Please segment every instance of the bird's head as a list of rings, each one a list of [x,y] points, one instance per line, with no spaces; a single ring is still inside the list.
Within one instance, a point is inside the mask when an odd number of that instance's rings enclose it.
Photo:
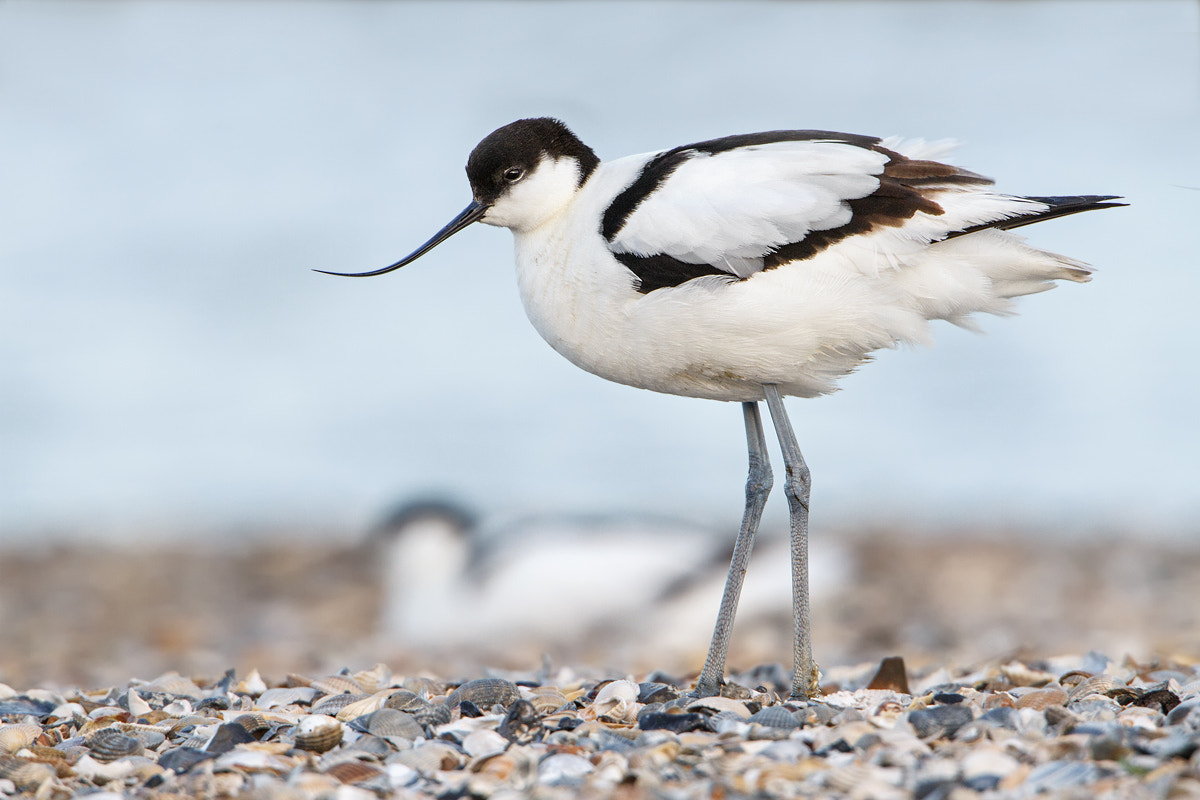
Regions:
[[[428,241],[404,259],[381,269],[363,273],[342,273],[316,270],[328,274],[361,277],[384,274],[412,262],[454,234],[477,221],[521,232],[535,229],[567,204],[599,164],[598,156],[560,121],[549,118],[530,118],[516,121],[497,129],[482,140],[469,155],[466,171],[472,190],[473,200],[464,210]]]

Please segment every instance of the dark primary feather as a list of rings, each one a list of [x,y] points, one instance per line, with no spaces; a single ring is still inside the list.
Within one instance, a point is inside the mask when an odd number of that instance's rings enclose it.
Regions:
[[[1047,205],[1049,208],[976,225],[948,234],[946,238],[953,238],[989,228],[1008,230],[1046,220],[1098,209],[1127,206],[1127,203],[1108,201],[1119,200],[1119,196],[1084,195],[1080,196],[1029,196],[1024,199]]]

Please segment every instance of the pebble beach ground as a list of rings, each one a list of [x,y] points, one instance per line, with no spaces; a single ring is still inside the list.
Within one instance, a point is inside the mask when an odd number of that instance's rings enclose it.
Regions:
[[[656,660],[652,644],[598,639],[565,647],[493,646],[474,653],[415,654],[381,641],[376,631],[380,588],[371,581],[371,555],[351,546],[246,544],[238,548],[133,546],[119,551],[55,548],[7,553],[0,562],[0,794],[54,798],[75,795],[161,797],[697,797],[1200,797],[1200,552],[1194,545],[1093,537],[1063,541],[1013,535],[904,535],[862,532],[846,536],[855,567],[851,581],[815,606],[814,647],[823,667],[823,695],[807,704],[787,701],[786,626],[756,625],[735,642],[725,697],[698,699],[688,694],[703,652]]]

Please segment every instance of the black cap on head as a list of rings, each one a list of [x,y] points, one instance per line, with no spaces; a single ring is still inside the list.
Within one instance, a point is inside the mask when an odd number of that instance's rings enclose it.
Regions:
[[[585,182],[600,162],[595,153],[558,120],[544,117],[519,120],[497,129],[482,140],[474,149],[468,159],[466,170],[475,198],[485,205],[494,202],[506,189],[534,168],[544,155],[552,158],[571,157],[576,159],[580,166],[579,184]]]

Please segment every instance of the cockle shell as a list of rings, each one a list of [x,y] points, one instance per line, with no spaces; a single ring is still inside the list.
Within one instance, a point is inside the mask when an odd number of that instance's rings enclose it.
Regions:
[[[1124,683],[1111,675],[1105,674],[1097,674],[1082,681],[1069,692],[1069,701],[1074,701],[1092,694],[1104,694],[1117,687],[1123,687]]]
[[[346,705],[334,715],[340,720],[349,721],[381,709],[391,693],[391,689],[386,689],[356,700]]]
[[[406,739],[414,739],[424,735],[424,730],[421,724],[409,713],[392,708],[384,707],[371,714],[366,726],[369,733],[375,736],[390,737],[400,737]]]
[[[296,726],[293,738],[296,748],[318,753],[326,752],[336,746],[342,741],[343,733],[342,724],[331,716],[312,714],[302,718]]]
[[[312,714],[335,716],[348,706],[365,699],[370,696],[363,693],[352,694],[345,693],[326,696],[312,706]]]
[[[249,733],[257,739],[271,727],[270,722],[260,714],[249,713],[240,715],[233,720],[233,722],[240,725]]]
[[[500,678],[481,678],[466,682],[453,691],[445,701],[445,705],[452,709],[464,702],[469,701],[482,711],[486,712],[496,705],[506,707],[519,698],[520,694],[516,685],[510,681]]]
[[[781,705],[776,705],[763,708],[748,717],[748,722],[773,728],[792,729],[799,727],[800,723],[793,712]]]
[[[531,690],[532,697],[530,701],[539,714],[545,715],[557,711],[569,702],[563,692],[554,687],[537,687]]]
[[[383,774],[384,770],[377,766],[357,759],[338,762],[326,769],[324,773],[334,777],[345,784],[352,784],[357,783],[375,778]]]
[[[141,753],[143,746],[141,740],[135,736],[130,735],[115,727],[109,727],[97,731],[88,738],[85,744],[91,751],[92,757],[97,761],[105,763],[114,761]]]
[[[357,683],[368,693],[375,693],[387,687],[392,679],[392,670],[383,663],[378,663],[372,669],[357,672],[353,674],[352,678]]]

